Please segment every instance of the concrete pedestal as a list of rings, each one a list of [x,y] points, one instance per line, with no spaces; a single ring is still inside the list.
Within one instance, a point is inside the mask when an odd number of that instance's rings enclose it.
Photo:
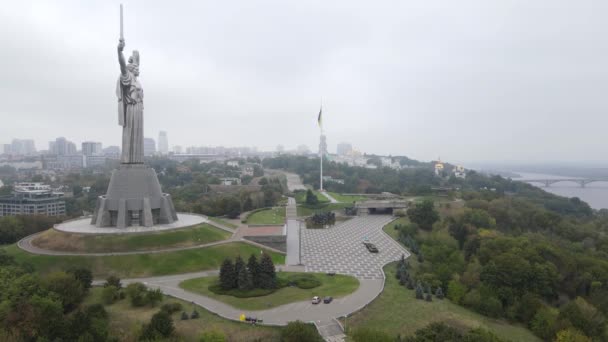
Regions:
[[[106,195],[98,197],[95,211],[92,218],[91,223],[97,227],[110,227],[125,228],[131,226],[141,226],[150,227],[154,225],[172,223],[177,220],[177,215],[170,195],[162,192],[155,170],[147,167],[143,164],[122,164],[120,168],[113,171]]]

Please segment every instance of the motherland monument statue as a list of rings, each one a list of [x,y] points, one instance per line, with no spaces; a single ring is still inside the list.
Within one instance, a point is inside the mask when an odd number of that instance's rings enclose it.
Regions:
[[[149,227],[159,224],[166,224],[175,222],[178,218],[172,202],[171,196],[162,192],[155,170],[144,165],[143,146],[143,128],[144,124],[143,115],[143,90],[138,79],[139,75],[140,57],[138,50],[134,50],[127,64],[123,54],[125,43],[123,32],[123,9],[121,4],[120,9],[120,37],[117,49],[120,69],[120,75],[117,82],[116,93],[118,100],[118,123],[123,127],[121,164],[119,169],[113,171],[106,195],[100,196],[97,200],[96,208],[90,223],[98,227],[110,227],[125,228],[129,226],[142,226]]]

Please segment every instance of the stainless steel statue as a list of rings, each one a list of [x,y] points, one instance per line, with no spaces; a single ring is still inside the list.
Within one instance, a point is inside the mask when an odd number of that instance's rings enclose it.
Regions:
[[[118,47],[118,57],[121,73],[117,83],[116,91],[118,99],[118,116],[119,124],[123,127],[122,138],[122,148],[121,167],[113,172],[106,195],[99,196],[91,224],[101,227],[113,227],[124,228],[130,226],[142,226],[149,227],[159,224],[167,224],[175,222],[178,218],[170,195],[162,192],[155,170],[144,165],[143,146],[143,90],[138,80],[140,59],[138,51],[133,51],[133,55],[129,59],[129,64],[125,63],[123,53],[125,42],[123,34],[122,9],[121,4],[120,19],[120,37]]]

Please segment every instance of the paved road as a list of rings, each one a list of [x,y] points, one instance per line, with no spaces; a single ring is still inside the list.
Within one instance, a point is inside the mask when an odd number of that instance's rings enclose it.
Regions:
[[[302,223],[297,220],[297,213],[296,202],[294,198],[288,197],[288,203],[286,209],[286,233],[287,237],[286,240],[287,248],[286,265],[301,265],[300,240],[300,231]]]
[[[160,288],[164,293],[199,305],[225,318],[236,319],[242,314],[263,319],[265,324],[284,325],[291,321],[298,320],[320,324],[324,326],[333,319],[357,311],[365,306],[380,294],[385,284],[381,267],[388,262],[399,260],[402,254],[409,256],[407,252],[382,231],[382,227],[393,219],[389,216],[369,216],[354,218],[335,227],[327,229],[302,229],[302,235],[309,237],[305,241],[313,246],[307,246],[303,243],[303,248],[309,252],[304,257],[305,266],[288,266],[278,267],[285,271],[318,271],[322,272],[331,271],[353,275],[359,279],[361,285],[355,292],[345,297],[336,299],[330,304],[312,305],[309,300],[283,305],[272,309],[255,311],[237,309],[210,298],[183,290],[179,287],[179,283],[184,280],[199,277],[217,275],[217,271],[191,273],[187,274],[123,280],[127,283],[136,281],[141,282],[152,288]],[[364,234],[379,247],[380,253],[372,254],[367,251],[358,238]],[[311,254],[313,251],[320,254],[323,258],[318,258]]]
[[[302,190],[307,190],[307,189],[303,184],[299,176],[299,175],[285,171],[281,170],[269,169],[264,169],[265,173],[267,173],[271,175],[278,174],[282,174],[286,176],[287,180],[287,186],[289,191]]]

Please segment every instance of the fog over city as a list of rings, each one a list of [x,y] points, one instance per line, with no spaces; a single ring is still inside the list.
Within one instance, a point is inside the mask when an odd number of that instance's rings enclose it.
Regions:
[[[560,161],[601,162],[608,153],[605,130],[608,125],[608,2],[604,1],[356,1],[173,1],[124,1],[126,56],[135,48],[141,52],[140,78],[145,94],[145,135],[156,139],[160,130],[168,131],[170,145],[255,146],[262,150],[274,150],[279,143],[290,149],[304,143],[316,152],[319,139],[317,116],[322,98],[325,130],[330,152],[335,152],[336,144],[345,140],[366,153],[401,155],[423,160],[437,159],[460,162],[487,161]],[[37,149],[48,149],[48,142],[61,135],[78,143],[86,140],[99,141],[106,145],[120,145],[121,129],[117,122],[115,86],[119,71],[116,49],[119,35],[119,1],[11,1],[0,5],[0,143],[9,143],[12,138],[35,138]]]

